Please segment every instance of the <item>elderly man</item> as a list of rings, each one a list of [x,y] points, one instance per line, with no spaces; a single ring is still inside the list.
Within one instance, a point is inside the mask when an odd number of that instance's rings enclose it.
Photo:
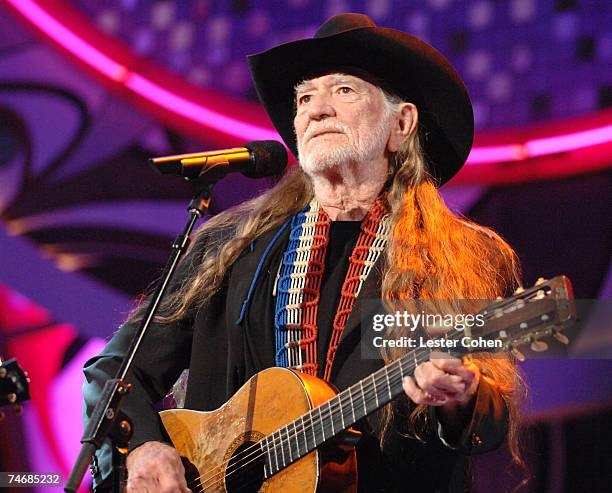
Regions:
[[[517,267],[512,250],[493,232],[450,213],[435,189],[453,176],[464,163],[472,143],[473,127],[471,105],[463,84],[449,63],[434,48],[403,32],[377,27],[366,15],[344,13],[327,21],[312,39],[296,41],[250,57],[251,71],[262,103],[288,147],[299,156],[299,163],[275,187],[253,200],[208,220],[201,228],[135,364],[131,380],[134,386],[123,407],[136,426],[128,461],[128,491],[189,491],[179,455],[165,439],[164,431],[154,407],[185,368],[190,368],[185,407],[202,410],[218,409],[252,375],[270,366],[283,366],[322,378],[343,389],[401,355],[384,353],[378,360],[361,358],[359,306],[366,299],[486,299],[509,293],[517,283]],[[364,434],[357,445],[359,491],[465,491],[467,456],[497,448],[509,431],[509,446],[514,453],[516,372],[506,360],[431,358],[404,380],[405,396],[357,425]],[[113,376],[143,310],[136,311],[99,356],[86,364],[86,413],[90,413],[104,380]],[[98,483],[109,475],[108,453],[99,455]],[[351,490],[347,484],[337,491]]]

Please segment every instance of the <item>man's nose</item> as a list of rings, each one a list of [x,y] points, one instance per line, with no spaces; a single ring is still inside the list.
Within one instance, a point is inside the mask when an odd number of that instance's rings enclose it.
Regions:
[[[322,120],[331,116],[335,116],[335,110],[331,102],[329,97],[325,95],[318,94],[313,96],[308,107],[308,113],[310,118],[314,120]]]

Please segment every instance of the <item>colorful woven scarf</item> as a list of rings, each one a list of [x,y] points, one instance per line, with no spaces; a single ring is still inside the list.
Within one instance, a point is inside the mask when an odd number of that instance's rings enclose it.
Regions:
[[[283,257],[276,280],[275,336],[276,340],[276,365],[301,371],[316,376],[318,372],[317,353],[317,315],[331,220],[315,198],[309,205],[292,219],[289,243]],[[333,323],[332,333],[327,355],[324,379],[329,380],[337,347],[356,298],[372,267],[384,249],[390,228],[387,210],[383,200],[378,199],[362,222],[359,236],[349,260],[349,267],[342,286],[341,295]]]

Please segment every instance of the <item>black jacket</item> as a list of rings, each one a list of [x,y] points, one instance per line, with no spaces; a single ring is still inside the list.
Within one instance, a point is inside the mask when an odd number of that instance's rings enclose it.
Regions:
[[[250,376],[274,364],[275,339],[269,307],[269,293],[262,293],[259,288],[267,276],[275,276],[282,255],[288,242],[289,227],[264,234],[244,251],[231,268],[222,287],[207,306],[178,323],[168,326],[153,325],[144,341],[130,378],[134,388],[124,402],[123,411],[134,420],[135,427],[131,449],[149,440],[166,440],[165,434],[154,405],[164,397],[184,369],[190,368],[185,407],[198,410],[214,410],[229,399]],[[471,416],[466,416],[466,427],[462,430],[450,430],[456,439],[451,445],[441,438],[448,430],[441,430],[432,407],[432,426],[425,443],[401,435],[402,423],[396,422],[392,427],[385,446],[381,452],[369,422],[359,423],[364,435],[358,446],[359,476],[359,490],[365,492],[417,491],[421,493],[465,491],[468,485],[468,456],[497,448],[506,436],[508,414],[502,399],[490,385],[481,380]],[[360,347],[360,318],[365,300],[380,298],[381,271],[375,265],[358,296],[341,338],[333,368],[332,383],[341,390],[372,373],[383,364],[381,359],[363,359]],[[90,416],[105,380],[112,377],[128,347],[135,327],[127,323],[116,333],[100,355],[89,360],[85,367],[85,420]],[[194,245],[175,276],[175,286],[186,276],[191,275],[207,242],[201,241]],[[110,474],[110,449],[106,447],[98,453],[99,471],[95,479],[98,484]]]

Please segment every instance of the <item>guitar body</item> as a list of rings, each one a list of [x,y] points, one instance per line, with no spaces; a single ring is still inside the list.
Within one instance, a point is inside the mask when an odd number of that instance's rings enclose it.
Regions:
[[[193,491],[204,492],[250,493],[259,492],[266,493],[355,492],[357,488],[357,461],[354,447],[343,447],[329,443],[297,460],[264,481],[264,463],[253,444],[336,395],[336,391],[325,381],[302,373],[282,368],[268,368],[249,379],[235,395],[219,409],[209,412],[176,409],[160,412],[161,419],[176,449],[190,464],[186,466],[188,485]],[[243,457],[253,457],[245,467],[237,468],[234,462]]]

